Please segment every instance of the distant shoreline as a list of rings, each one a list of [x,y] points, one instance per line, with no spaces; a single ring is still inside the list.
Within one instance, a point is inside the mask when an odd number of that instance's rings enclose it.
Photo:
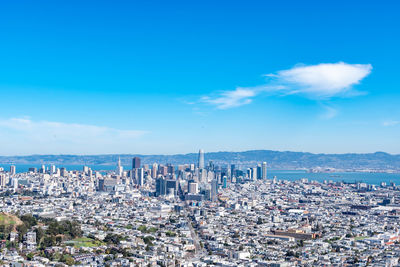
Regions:
[[[359,182],[374,185],[380,185],[381,181],[389,185],[391,183],[400,184],[400,173],[387,172],[357,172],[353,171],[343,172],[315,173],[311,173],[304,170],[293,170],[271,169],[267,169],[267,179],[272,179],[276,176],[277,180],[281,180],[296,181],[302,179],[308,179],[308,181],[316,181],[323,183],[324,181],[341,182],[352,184]],[[110,165],[86,165],[95,171],[104,172],[110,172],[115,171],[116,166]],[[40,170],[41,165],[35,164],[29,165],[16,165],[17,176],[19,174],[26,173],[30,167],[35,167]],[[64,167],[69,171],[81,171],[84,165],[55,165],[59,168]],[[10,164],[0,164],[7,172],[8,172]],[[130,165],[123,166],[125,170],[130,170]],[[21,176],[20,178],[24,180],[25,178]],[[45,166],[49,168],[49,165]]]
[[[382,152],[362,154],[349,153],[347,154],[316,154],[304,152],[276,151],[268,150],[252,150],[240,152],[213,152],[205,153],[205,160],[206,164],[211,160],[215,165],[224,166],[234,164],[238,167],[242,168],[253,167],[265,161],[269,169],[290,170],[311,170],[319,172],[345,171],[360,172],[385,172],[396,173],[400,172],[400,155],[394,155]],[[159,163],[164,164],[169,163],[174,165],[198,163],[198,153],[190,153],[188,154],[164,155],[117,154],[99,155],[41,155],[19,156],[0,156],[0,164],[30,165],[53,164],[60,166],[66,165],[111,166],[115,166],[120,156],[122,165],[127,166],[131,166],[132,158],[136,156],[141,158],[143,164],[148,164]]]

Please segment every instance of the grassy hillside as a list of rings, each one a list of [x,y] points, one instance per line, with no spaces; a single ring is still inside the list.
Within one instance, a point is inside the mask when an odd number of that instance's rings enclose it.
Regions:
[[[17,217],[16,216],[5,213],[0,213],[0,225],[8,226],[11,225],[15,226],[23,224],[22,223],[22,221]]]

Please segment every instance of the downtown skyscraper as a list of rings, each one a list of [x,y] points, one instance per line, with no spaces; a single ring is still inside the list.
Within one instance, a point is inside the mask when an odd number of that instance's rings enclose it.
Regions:
[[[204,161],[204,150],[202,149],[199,150],[198,164],[198,168],[200,169],[204,169],[205,164]]]
[[[267,162],[263,162],[262,165],[262,174],[261,178],[263,179],[267,179]]]
[[[139,157],[134,157],[132,160],[132,169],[136,169],[140,168],[141,164],[141,161]]]

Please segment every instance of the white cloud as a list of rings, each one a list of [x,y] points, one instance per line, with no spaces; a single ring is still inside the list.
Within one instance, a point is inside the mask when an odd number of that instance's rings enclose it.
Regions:
[[[216,98],[204,97],[200,100],[203,102],[215,105],[220,109],[227,109],[240,106],[251,103],[252,99],[256,94],[256,90],[252,89],[237,88],[236,90],[232,91],[227,91],[223,92],[217,97]]]
[[[371,64],[350,64],[339,62],[340,63],[321,64],[310,66],[297,66],[291,69],[280,71],[277,74],[267,75],[275,78],[277,83],[287,86],[287,90],[291,93],[304,93],[316,97],[330,97],[339,95],[351,89],[355,85],[357,84],[371,72],[372,68]]]
[[[382,123],[383,125],[383,126],[387,127],[390,126],[395,126],[400,124],[400,121],[394,120],[387,120]]]
[[[354,85],[359,84],[361,80],[370,74],[372,67],[370,64],[349,64],[342,62],[337,63],[331,63],[306,66],[296,66],[291,69],[279,71],[275,74],[268,74],[264,76],[271,77],[267,84],[259,86],[245,88],[239,87],[232,91],[224,91],[213,97],[208,96],[200,98],[202,102],[214,105],[220,109],[227,109],[244,105],[251,103],[254,97],[263,93],[270,93],[281,95],[299,94],[309,98],[320,99],[325,99],[337,96],[356,96],[362,94],[352,89]],[[332,109],[331,114],[334,114]]]
[[[57,153],[82,153],[86,154],[91,153],[113,153],[127,147],[139,137],[146,133],[145,131],[131,130],[124,130],[100,126],[81,124],[44,121],[35,121],[24,118],[12,118],[8,119],[0,119],[0,145],[4,148],[3,153],[8,150],[10,155],[24,153],[22,154],[33,153]]]

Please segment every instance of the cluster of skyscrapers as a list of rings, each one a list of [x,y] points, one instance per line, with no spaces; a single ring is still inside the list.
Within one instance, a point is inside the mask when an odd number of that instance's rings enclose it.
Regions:
[[[256,167],[248,168],[244,171],[236,168],[234,164],[227,167],[216,166],[211,160],[206,166],[204,150],[200,149],[198,155],[198,159],[197,164],[186,164],[175,166],[171,164],[166,165],[155,163],[151,165],[145,164],[142,165],[139,157],[132,158],[132,168],[128,171],[124,171],[119,158],[117,166],[114,176],[108,177],[99,178],[99,191],[111,191],[117,188],[123,188],[123,186],[128,185],[140,188],[154,188],[154,196],[178,196],[185,200],[194,201],[200,201],[205,200],[216,201],[218,197],[218,189],[227,187],[229,183],[240,183],[246,181],[253,181],[259,179],[267,179],[267,163],[263,162]]]
[[[159,174],[156,179],[156,185],[155,196],[169,195],[176,195],[178,194],[186,200],[193,201],[200,201],[205,200],[216,201],[218,197],[218,190],[220,187],[224,188],[228,187],[228,183],[238,183],[250,180],[263,179],[267,179],[267,163],[265,162],[253,168],[248,168],[246,172],[236,168],[233,163],[230,167],[224,167],[216,166],[211,160],[206,167],[205,162],[204,150],[200,148],[199,152],[197,165],[193,164],[179,165],[175,172],[175,168],[170,168],[167,177]]]
[[[200,201],[205,200],[216,201],[218,198],[218,192],[219,188],[225,188],[231,183],[239,183],[247,181],[253,181],[267,178],[267,163],[263,162],[255,167],[248,168],[244,170],[239,169],[233,164],[227,167],[215,165],[211,160],[205,165],[205,154],[203,149],[199,149],[197,164],[186,164],[178,165],[153,163],[152,165],[146,164],[142,164],[139,157],[132,158],[132,167],[128,170],[124,170],[119,157],[115,171],[105,175],[93,170],[87,166],[83,166],[82,174],[91,179],[96,185],[97,191],[111,192],[126,191],[126,187],[144,189],[149,191],[154,190],[152,195],[157,197],[162,196],[178,196],[185,200],[194,201]],[[54,164],[47,169],[43,164],[40,169],[30,168],[28,172],[39,173],[52,176],[68,177],[69,173],[66,168],[57,168]],[[4,175],[0,175],[0,186],[12,183],[18,186],[18,182],[6,180],[16,174],[16,166],[10,166],[9,176]]]

